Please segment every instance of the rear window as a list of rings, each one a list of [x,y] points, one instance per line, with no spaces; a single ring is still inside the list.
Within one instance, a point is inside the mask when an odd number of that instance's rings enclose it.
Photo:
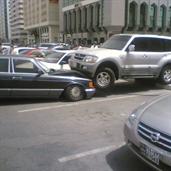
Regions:
[[[54,44],[41,44],[40,47],[50,47],[56,45]]]

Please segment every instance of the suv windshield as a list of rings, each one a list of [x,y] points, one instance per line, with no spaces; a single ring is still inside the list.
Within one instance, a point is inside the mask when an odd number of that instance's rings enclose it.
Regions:
[[[104,43],[100,48],[114,49],[118,50],[122,50],[125,46],[127,42],[128,42],[131,37],[132,36],[124,35],[125,36],[121,35],[117,35],[115,36],[110,37],[105,43],[104,41]]]

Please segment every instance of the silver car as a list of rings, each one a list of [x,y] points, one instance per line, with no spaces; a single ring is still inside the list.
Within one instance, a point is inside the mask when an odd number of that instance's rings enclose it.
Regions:
[[[128,146],[137,156],[148,164],[156,170],[165,171],[171,171],[171,93],[167,93],[150,100],[142,104],[132,112],[130,116],[126,122],[124,128],[124,133],[126,142]]]

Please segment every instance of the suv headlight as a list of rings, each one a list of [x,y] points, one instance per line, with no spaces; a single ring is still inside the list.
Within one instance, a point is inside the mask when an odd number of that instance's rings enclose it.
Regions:
[[[94,56],[87,56],[84,58],[84,62],[91,63],[95,63],[98,59],[98,57]]]

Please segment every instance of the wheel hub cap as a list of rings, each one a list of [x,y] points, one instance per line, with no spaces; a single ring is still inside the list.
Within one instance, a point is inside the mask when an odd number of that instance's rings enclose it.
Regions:
[[[103,72],[98,75],[97,76],[97,83],[101,86],[105,86],[109,84],[111,80],[111,79],[110,75],[106,72]]]
[[[167,69],[164,74],[164,77],[165,81],[170,82],[171,80],[171,70],[169,69]]]

